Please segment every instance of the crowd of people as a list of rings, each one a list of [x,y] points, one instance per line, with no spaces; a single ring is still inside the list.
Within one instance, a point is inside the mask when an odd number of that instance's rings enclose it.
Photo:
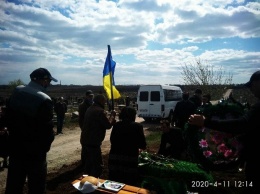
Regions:
[[[57,130],[56,134],[62,134],[62,130],[67,106],[64,101],[63,97],[59,97],[55,104],[46,93],[46,88],[50,85],[51,81],[58,82],[46,68],[37,68],[30,75],[31,80],[27,86],[21,85],[16,88],[8,101],[4,118],[1,114],[1,133],[7,132],[8,136],[8,152],[5,157],[9,156],[9,160],[8,171],[5,194],[22,193],[25,181],[28,180],[28,193],[33,194],[35,193],[40,194],[46,192],[47,163],[46,161],[47,155],[55,138],[53,118],[54,112],[57,114]],[[81,130],[80,138],[81,150],[81,163],[82,173],[97,177],[101,177],[103,170],[103,163],[101,146],[106,134],[106,130],[112,130],[110,138],[111,146],[108,161],[109,179],[120,182],[136,186],[139,180],[138,165],[138,158],[140,151],[145,150],[147,145],[142,124],[136,122],[136,112],[135,108],[129,106],[129,96],[127,99],[126,106],[121,109],[118,116],[118,120],[116,120],[117,113],[112,109],[108,115],[104,105],[107,103],[107,98],[102,94],[95,95],[91,90],[87,90],[85,94],[85,99],[78,107],[79,118],[78,123]],[[256,173],[259,167],[255,155],[254,150],[257,139],[256,133],[260,126],[258,120],[260,117],[260,105],[258,101],[245,115],[237,119],[219,120],[215,120],[195,113],[198,108],[212,106],[210,94],[203,94],[201,89],[196,89],[191,97],[188,92],[184,91],[182,96],[182,100],[177,103],[174,111],[172,120],[161,120],[161,127],[162,133],[160,146],[158,149],[158,154],[178,159],[182,159],[183,154],[187,147],[187,142],[185,142],[185,125],[192,125],[202,127],[214,127],[215,130],[245,135],[245,168],[246,180],[252,182],[254,186],[249,188],[251,193],[257,193],[259,189]],[[244,85],[260,100],[260,71],[256,71],[251,77],[248,83]]]
[[[257,145],[258,137],[256,134],[258,129],[260,129],[260,123],[258,119],[260,118],[260,71],[255,71],[257,72],[253,73],[249,81],[245,85],[245,87],[248,87],[252,93],[258,100],[245,114],[245,115],[236,119],[230,119],[222,120],[211,118],[206,118],[204,115],[194,114],[189,117],[188,123],[191,125],[195,125],[201,127],[207,127],[212,128],[213,126],[215,130],[232,133],[233,134],[242,134],[244,137],[244,154],[243,158],[245,161],[245,172],[247,184],[254,185],[247,187],[247,193],[259,193],[259,183],[256,172],[258,172],[259,168],[258,160],[256,158],[255,150]]]

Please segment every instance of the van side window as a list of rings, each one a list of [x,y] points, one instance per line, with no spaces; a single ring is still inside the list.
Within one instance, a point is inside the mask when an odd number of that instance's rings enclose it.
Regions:
[[[158,91],[151,91],[151,99],[149,100],[154,101],[160,101],[160,92]]]
[[[182,92],[179,90],[164,90],[165,101],[176,101],[181,100],[182,96]]]
[[[143,91],[141,92],[140,93],[140,99],[138,100],[143,101],[148,101],[148,91]]]

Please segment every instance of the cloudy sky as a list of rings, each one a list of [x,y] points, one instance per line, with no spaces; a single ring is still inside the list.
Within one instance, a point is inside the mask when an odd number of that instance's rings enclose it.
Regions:
[[[103,68],[107,53],[107,45],[111,46],[112,56],[116,62],[115,81],[116,85],[141,84],[184,84],[183,78],[181,74],[183,66],[193,64],[199,60],[206,64],[212,65],[215,70],[223,67],[224,72],[233,74],[233,83],[245,83],[254,71],[260,70],[260,1],[236,0],[177,0],[47,0],[0,0],[0,84],[7,84],[11,81],[20,79],[25,83],[29,83],[29,74],[38,67],[46,67],[57,80],[62,84],[87,85],[103,85]]]

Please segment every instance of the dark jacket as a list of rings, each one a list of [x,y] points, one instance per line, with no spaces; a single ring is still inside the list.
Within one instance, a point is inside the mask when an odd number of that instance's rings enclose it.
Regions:
[[[9,136],[9,141],[10,155],[14,154],[19,156],[19,154],[24,155],[35,158],[40,157],[46,157],[46,153],[50,150],[51,145],[54,139],[53,124],[52,120],[53,116],[53,104],[51,98],[41,91],[45,89],[36,83],[31,81],[27,86],[18,86],[12,95],[8,104],[7,113]]]
[[[196,108],[196,109],[202,105],[202,101],[201,98],[200,98],[194,94],[193,96],[188,99],[195,104]]]
[[[65,117],[65,113],[67,112],[67,104],[64,102],[57,102],[54,107],[54,110],[57,115],[58,116]]]
[[[160,145],[158,152],[158,154],[163,155],[166,157],[172,157],[176,159],[181,159],[181,155],[184,150],[184,140],[183,138],[181,129],[171,127],[169,131],[168,132],[164,132],[161,136],[161,140]]]
[[[120,121],[115,124],[114,125],[111,134],[110,139],[111,145],[110,154],[117,154],[131,156],[136,156],[136,158],[139,154],[138,150],[141,149],[146,149],[146,142],[143,130],[143,126],[139,123],[126,121]]]
[[[93,102],[87,99],[86,99],[79,105],[78,109],[79,117],[78,122],[79,120],[79,125],[82,131],[83,128],[84,118],[84,116],[86,111],[93,103]]]
[[[143,127],[140,123],[132,122],[127,120],[123,120],[114,124],[111,134],[110,138],[111,146],[108,163],[109,171],[109,178],[116,181],[123,182],[127,184],[136,185],[138,181],[139,177],[138,168],[138,161],[139,149],[146,149],[146,142],[144,134]]]
[[[104,108],[102,107],[98,104],[95,103],[89,107],[86,112],[84,117],[84,121],[83,128],[81,132],[81,134],[80,141],[82,145],[91,146],[95,147],[96,146],[100,146],[105,137],[106,131],[106,130],[111,128],[112,126],[109,121],[105,112]]]
[[[192,102],[189,100],[184,100],[177,102],[177,103],[173,113],[173,121],[175,122],[176,126],[181,128],[183,129],[186,122],[187,122],[190,115],[195,113],[196,107],[193,102]]]

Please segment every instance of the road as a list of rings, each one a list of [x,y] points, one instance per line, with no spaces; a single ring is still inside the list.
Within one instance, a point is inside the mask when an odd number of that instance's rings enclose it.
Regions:
[[[51,173],[58,172],[60,168],[64,166],[68,166],[80,160],[81,145],[80,144],[80,133],[81,131],[79,127],[76,127],[72,129],[64,128],[63,130],[64,134],[59,135],[55,136],[55,139],[47,156],[48,169],[48,173]],[[109,151],[110,147],[110,141],[109,141],[111,130],[107,130],[105,138],[102,144],[102,153],[106,155]],[[4,194],[4,192],[6,181],[7,173],[7,169],[3,169],[5,170],[0,171],[0,194]],[[136,121],[142,123],[145,121],[141,118],[137,117]],[[151,126],[151,124],[144,124],[144,130],[145,132],[147,128]]]
[[[47,156],[48,168],[48,173],[58,172],[60,168],[64,166],[68,166],[80,160],[81,145],[80,144],[80,132],[81,132],[79,127],[74,127],[76,128],[70,129],[64,128],[63,130],[64,134],[59,135],[55,136],[55,139]],[[110,141],[109,141],[111,130],[107,130],[105,138],[102,144],[102,152],[104,155],[108,153],[110,148]],[[3,169],[5,170],[0,171],[0,194],[4,194],[7,173],[7,169]],[[146,135],[148,133],[147,129],[150,128],[156,127],[156,125],[147,123],[141,118],[137,117],[136,122],[142,123],[144,127],[144,131]],[[223,96],[223,98],[227,98],[230,94],[233,91],[230,89],[226,91],[226,92]],[[215,101],[216,104],[219,101]]]

